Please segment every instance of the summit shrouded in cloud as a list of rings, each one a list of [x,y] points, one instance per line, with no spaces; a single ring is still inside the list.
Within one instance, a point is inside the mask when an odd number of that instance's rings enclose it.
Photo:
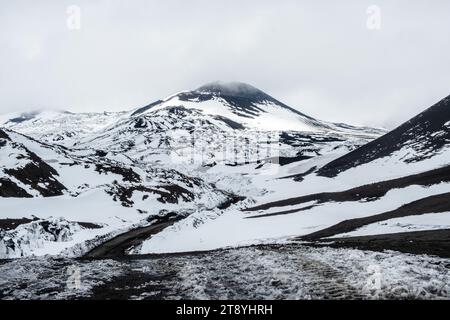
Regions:
[[[196,89],[196,91],[203,92],[212,92],[219,93],[224,95],[247,96],[251,95],[264,94],[262,91],[252,86],[252,85],[241,82],[233,81],[229,82],[221,81],[217,81],[208,83]]]

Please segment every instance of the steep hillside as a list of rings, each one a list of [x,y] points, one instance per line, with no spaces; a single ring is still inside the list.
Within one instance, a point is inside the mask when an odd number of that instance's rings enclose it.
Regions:
[[[333,177],[346,170],[385,158],[389,162],[418,163],[432,158],[441,154],[447,154],[447,160],[450,155],[448,148],[450,140],[450,95],[392,131],[373,141],[331,162],[320,169],[318,174],[328,177]]]
[[[52,167],[46,163],[38,156],[26,148],[22,143],[12,140],[9,134],[0,129],[0,197],[31,197],[34,195],[39,195],[47,197],[52,196],[62,195],[67,188],[58,181],[58,172]]]

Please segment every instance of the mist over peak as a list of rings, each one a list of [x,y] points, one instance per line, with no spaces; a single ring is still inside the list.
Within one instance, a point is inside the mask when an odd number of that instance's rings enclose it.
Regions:
[[[265,93],[249,84],[241,82],[234,81],[230,82],[220,81],[216,81],[203,85],[194,91],[201,92],[214,93],[218,93],[222,95],[241,96],[245,96],[259,94],[263,94]]]

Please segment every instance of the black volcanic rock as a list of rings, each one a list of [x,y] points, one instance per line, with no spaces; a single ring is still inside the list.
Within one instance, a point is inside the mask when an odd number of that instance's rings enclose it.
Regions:
[[[9,136],[2,130],[0,128],[0,139],[10,140]]]
[[[30,158],[32,161],[23,167],[16,169],[8,169],[4,170],[5,173],[15,178],[25,184],[30,185],[34,189],[40,192],[42,196],[47,197],[62,195],[66,187],[57,180],[55,178],[58,174],[55,169],[43,161],[38,156],[31,152],[29,152]],[[19,192],[16,196],[23,197]]]
[[[11,140],[10,136],[4,131],[0,129],[0,153],[4,153],[7,157],[11,156],[1,149],[8,143],[10,147],[18,152],[17,160],[26,160],[26,164],[10,168],[4,168],[0,173],[4,176],[0,176],[0,197],[16,197],[23,198],[32,196],[12,181],[15,179],[37,191],[44,197],[48,197],[62,195],[66,187],[57,180],[58,172],[52,167],[42,160],[41,158],[21,144]]]
[[[450,95],[431,107],[392,131],[373,141],[327,164],[318,171],[319,176],[332,177],[336,176],[341,172],[357,166],[371,162],[377,159],[389,156],[393,153],[400,150],[406,146],[414,150],[414,154],[406,159],[405,162],[415,162],[430,158],[432,157],[450,142]]]
[[[25,189],[20,188],[17,184],[6,178],[0,178],[0,197],[4,197],[7,198],[11,197],[20,198],[30,198],[33,197],[24,190]]]

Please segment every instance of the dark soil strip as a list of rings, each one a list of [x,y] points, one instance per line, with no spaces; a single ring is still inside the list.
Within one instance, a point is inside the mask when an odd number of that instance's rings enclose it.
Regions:
[[[398,188],[404,188],[413,185],[429,186],[443,182],[450,182],[450,166],[445,167],[425,172],[396,179],[379,182],[358,187],[340,192],[333,192],[321,193],[303,196],[277,201],[246,209],[246,211],[251,211],[266,210],[275,207],[279,207],[295,205],[312,201],[316,201],[319,203],[332,202],[358,201],[366,199],[367,200],[376,200],[383,196],[390,190]]]
[[[280,179],[292,179],[297,182],[300,182],[304,180],[304,177],[314,172],[317,168],[318,167],[314,166],[306,171],[305,172],[292,175],[286,176],[279,178]]]
[[[315,207],[317,205],[310,205],[312,206],[307,206],[302,208],[298,208],[290,210],[277,212],[273,213],[259,215],[246,217],[246,219],[262,218],[266,217],[270,217],[279,215],[283,215],[288,214],[295,213],[303,211],[309,210]]]
[[[80,300],[129,300],[134,297],[138,297],[144,294],[152,293],[152,295],[148,295],[144,300],[162,300],[166,298],[167,294],[170,289],[163,285],[165,282],[170,283],[173,279],[177,278],[177,274],[169,271],[158,275],[153,274],[149,274],[145,272],[129,270],[126,274],[117,277],[112,281],[108,283],[105,283],[93,288],[92,293],[89,297],[84,297]]]
[[[82,227],[88,229],[98,229],[102,228],[102,226],[94,223],[86,222],[75,222],[77,223]]]
[[[269,163],[277,164],[281,166],[284,166],[289,164],[306,160],[312,158],[308,156],[296,156],[294,157],[270,157],[252,161],[242,162],[241,162],[228,163],[225,165],[233,167],[245,165],[250,164],[258,164],[257,168],[255,169],[260,169],[264,164]]]
[[[11,259],[0,259],[0,265],[1,265],[11,262]],[[1,294],[1,291],[0,294],[0,300],[3,298]]]
[[[33,219],[23,218],[19,219],[0,219],[0,229],[2,230],[6,230],[6,231],[15,229],[16,228],[20,225],[25,224],[38,220],[37,218]]]
[[[329,243],[330,240],[321,240],[310,244],[313,246],[326,246],[336,248],[354,248],[362,250],[368,250],[381,252],[385,250],[391,250],[414,254],[421,254],[434,255],[445,258],[450,258],[450,228],[443,230],[421,231],[390,234],[356,237],[337,239],[333,239],[333,243]]]
[[[145,227],[135,229],[120,235],[100,245],[92,250],[86,254],[83,258],[94,259],[114,258],[124,256],[127,249],[134,247],[140,244],[151,236],[158,233],[167,227],[174,223],[179,219],[174,219],[172,220],[166,221],[158,223]]]
[[[0,230],[3,230],[7,231],[16,229],[17,227],[21,225],[30,223],[34,221],[38,221],[39,219],[40,218],[35,218],[31,219],[27,218],[22,218],[18,219],[0,219]],[[84,228],[89,229],[98,229],[102,228],[102,226],[94,223],[86,222],[75,222]]]
[[[230,206],[246,199],[246,197],[233,195],[230,195],[227,201],[224,202],[217,206],[218,209],[223,210],[228,209]]]
[[[284,166],[295,162],[298,162],[310,159],[311,158],[313,158],[310,156],[298,155],[300,156],[290,157],[279,157],[279,164],[280,166]]]
[[[339,234],[350,232],[360,228],[366,225],[390,219],[416,215],[420,215],[430,213],[437,213],[450,211],[450,192],[438,195],[432,196],[418,200],[402,206],[395,210],[367,217],[355,219],[347,220],[330,227],[299,238],[302,240],[307,240],[307,241],[320,239],[326,237],[330,237]]]

